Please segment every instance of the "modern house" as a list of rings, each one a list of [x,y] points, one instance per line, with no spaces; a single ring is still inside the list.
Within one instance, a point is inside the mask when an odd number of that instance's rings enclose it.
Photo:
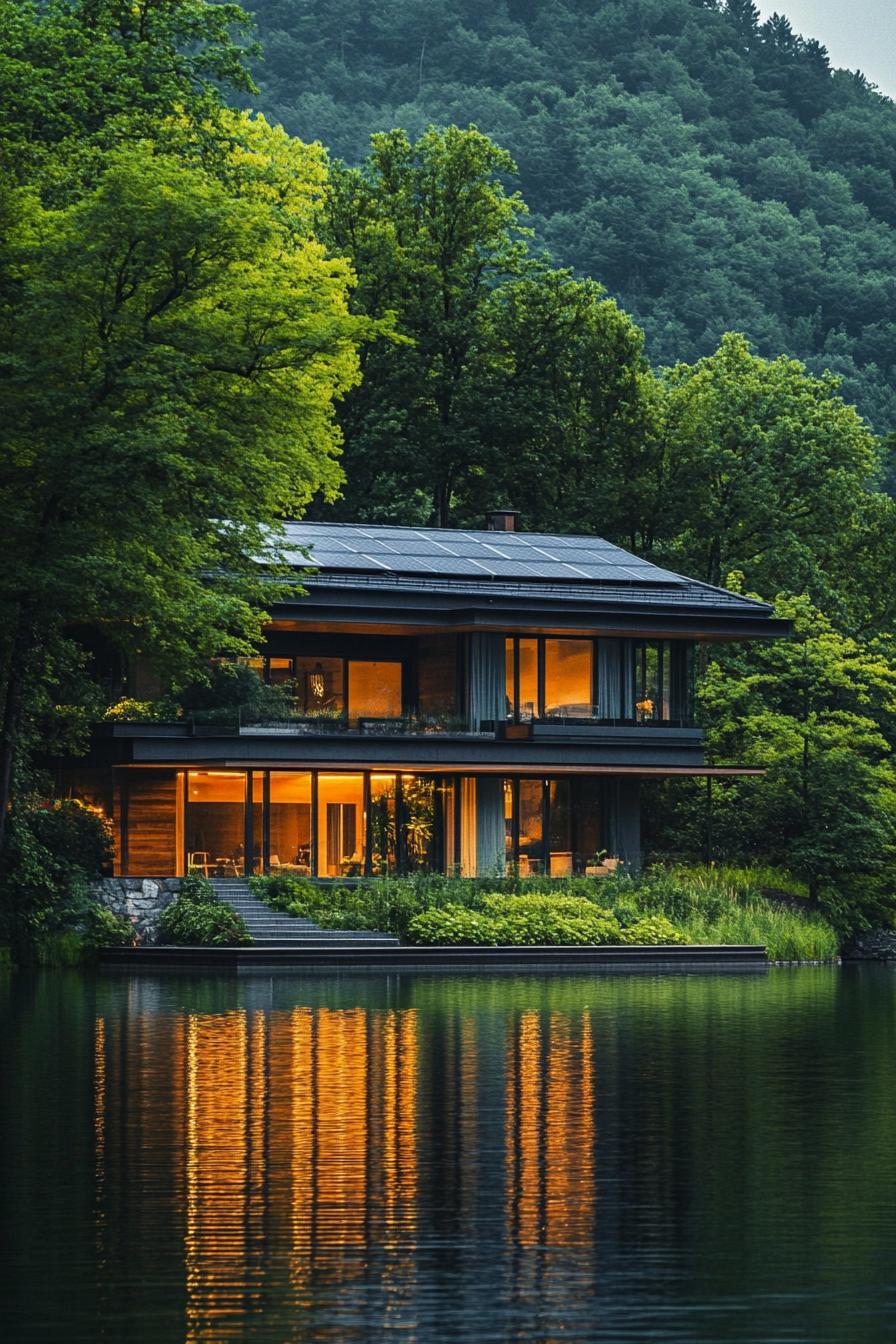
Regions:
[[[512,513],[494,513],[483,531],[304,522],[287,525],[289,553],[298,568],[314,565],[304,595],[273,602],[264,653],[251,663],[260,678],[287,689],[289,712],[274,722],[230,722],[112,723],[102,726],[90,756],[68,775],[67,790],[102,807],[114,822],[117,874],[172,877],[193,870],[218,876],[284,870],[327,880],[421,869],[472,874],[604,872],[618,859],[636,868],[640,857],[640,788],[643,780],[661,776],[733,775],[750,771],[704,764],[702,733],[693,722],[694,649],[698,642],[777,637],[789,628],[762,603],[665,571],[599,538],[521,533]]]

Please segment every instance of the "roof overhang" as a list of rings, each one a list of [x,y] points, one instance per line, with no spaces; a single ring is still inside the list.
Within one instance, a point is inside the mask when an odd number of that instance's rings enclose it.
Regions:
[[[608,637],[638,637],[732,640],[751,638],[782,638],[791,633],[791,622],[773,617],[770,608],[757,603],[747,605],[665,602],[659,590],[648,603],[622,591],[610,598],[559,597],[547,588],[533,586],[520,594],[431,591],[407,587],[341,585],[312,579],[305,581],[306,596],[270,604],[271,623],[281,629],[324,628],[374,633],[386,630],[407,634],[434,630],[520,632],[540,634],[580,634],[587,632]]]
[[[499,775],[506,777],[580,776],[585,775],[620,776],[648,778],[684,777],[717,778],[763,777],[767,772],[764,768],[728,766],[680,766],[568,765],[547,762],[538,770],[531,764],[491,764],[464,762],[434,762],[409,764],[405,761],[378,760],[355,763],[305,757],[299,762],[278,759],[253,758],[250,763],[244,758],[192,759],[181,767],[172,762],[165,762],[172,768],[207,770],[285,769],[306,771],[315,770],[336,774],[365,770],[381,773],[468,775]],[[161,761],[145,761],[116,765],[116,769],[135,770],[158,769]]]

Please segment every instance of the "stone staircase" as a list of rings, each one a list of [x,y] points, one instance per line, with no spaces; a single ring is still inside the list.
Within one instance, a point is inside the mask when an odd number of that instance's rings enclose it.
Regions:
[[[310,919],[290,915],[271,909],[251,891],[245,878],[211,878],[217,897],[242,916],[255,945],[286,947],[307,950],[315,948],[338,949],[392,947],[400,945],[396,936],[363,930],[336,930],[322,929]]]

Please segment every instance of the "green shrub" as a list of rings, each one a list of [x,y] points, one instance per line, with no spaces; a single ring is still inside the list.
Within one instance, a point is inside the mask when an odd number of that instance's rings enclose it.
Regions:
[[[89,880],[98,878],[112,861],[112,839],[110,823],[99,813],[76,799],[59,799],[29,810],[27,817],[27,824],[34,838],[61,864],[69,870],[77,868],[78,874]]]
[[[293,907],[315,906],[319,899],[320,887],[309,879],[289,873],[279,873],[264,877],[255,876],[249,879],[249,887],[256,895],[273,909],[291,913],[308,913],[305,909],[293,909]]]
[[[169,944],[197,946],[226,946],[245,945],[252,941],[244,921],[238,913],[218,899],[211,884],[203,877],[192,875],[183,879],[178,894],[162,913],[159,925],[160,940]]]
[[[601,909],[581,897],[556,895],[532,895],[506,896],[495,894],[484,898],[483,907],[494,923],[496,941],[501,944],[524,945],[604,944],[618,942],[621,932],[619,924],[610,911]]]
[[[686,942],[684,934],[671,923],[664,915],[655,915],[642,918],[631,923],[621,931],[620,941],[625,944],[638,945],[653,945],[680,944]]]
[[[212,884],[207,878],[198,873],[191,873],[181,879],[178,891],[178,895],[183,898],[200,903],[214,903],[218,899]]]
[[[0,909],[0,938],[11,945],[15,960],[25,965],[41,956],[56,956],[55,952],[47,952],[47,935],[77,930],[93,902],[89,886],[111,861],[110,826],[103,816],[79,801],[67,799],[33,803],[19,799],[10,814],[3,863]]]
[[[293,701],[288,685],[277,686],[265,684],[252,668],[243,663],[217,663],[211,670],[207,680],[193,684],[182,692],[180,698],[185,714],[199,722],[213,724],[249,723],[290,719],[293,714]]]
[[[482,912],[455,905],[449,905],[424,911],[417,915],[410,921],[408,932],[410,939],[415,943],[427,945],[494,945],[496,941],[495,932],[495,921]]]
[[[480,910],[452,904],[419,913],[409,922],[408,933],[413,942],[432,944],[463,944],[528,946],[602,944],[619,942],[621,928],[610,912],[598,909],[580,898],[536,895],[506,896],[494,893],[483,898]]]
[[[132,946],[137,942],[134,926],[126,916],[116,914],[100,904],[95,904],[89,909],[85,918],[83,936],[87,947],[94,951],[107,947]]]
[[[180,717],[182,713],[181,707],[167,699],[142,701],[125,697],[107,708],[103,715],[104,720],[121,722],[170,722]]]

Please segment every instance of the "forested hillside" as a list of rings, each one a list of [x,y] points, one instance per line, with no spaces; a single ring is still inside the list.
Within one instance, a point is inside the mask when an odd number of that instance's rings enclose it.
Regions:
[[[512,154],[538,243],[579,273],[599,280],[647,332],[647,354],[654,366],[710,354],[726,329],[743,331],[761,355],[797,355],[816,374],[828,368],[843,378],[843,392],[881,432],[896,428],[896,192],[896,106],[852,73],[832,70],[823,46],[800,38],[782,17],[761,24],[749,0],[408,0],[253,0],[264,57],[256,66],[260,108],[305,139],[319,138],[334,154],[356,164],[367,156],[370,132],[401,126],[414,138],[429,124],[476,124]]]

